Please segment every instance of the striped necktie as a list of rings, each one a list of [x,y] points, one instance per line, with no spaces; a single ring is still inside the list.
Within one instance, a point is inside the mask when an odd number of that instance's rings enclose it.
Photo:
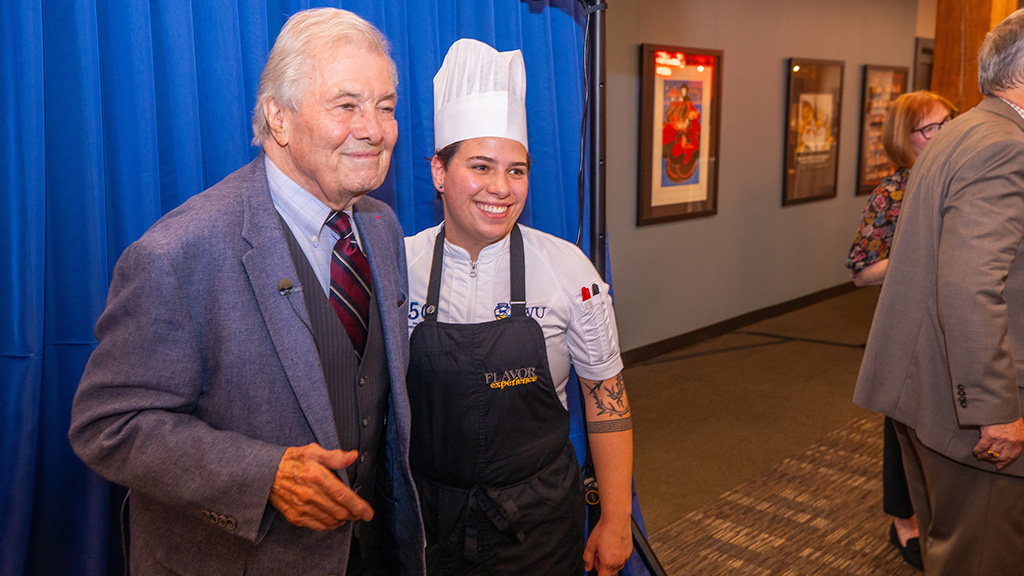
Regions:
[[[326,224],[340,236],[334,247],[331,260],[330,284],[329,299],[351,340],[356,353],[361,361],[364,352],[367,338],[369,322],[369,308],[372,291],[371,273],[368,261],[359,248],[355,240],[349,216],[340,210],[331,213]]]

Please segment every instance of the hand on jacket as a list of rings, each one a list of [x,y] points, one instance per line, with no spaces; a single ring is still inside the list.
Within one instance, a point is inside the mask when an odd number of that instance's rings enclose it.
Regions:
[[[342,469],[354,463],[358,455],[357,451],[326,450],[316,443],[304,446],[287,448],[279,464],[269,498],[271,502],[292,524],[320,531],[333,530],[352,520],[370,521],[375,513],[368,503],[342,482],[332,471]]]

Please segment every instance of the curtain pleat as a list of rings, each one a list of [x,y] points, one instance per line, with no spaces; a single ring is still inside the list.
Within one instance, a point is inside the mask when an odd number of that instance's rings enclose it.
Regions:
[[[203,188],[212,186],[252,158],[250,121],[251,111],[246,94],[256,90],[258,78],[252,79],[251,86],[245,85],[242,58],[257,58],[255,54],[241,54],[237,0],[206,0],[193,3],[193,24],[196,30],[195,39],[196,70],[199,99],[200,138],[203,162]]]
[[[36,479],[36,465],[43,329],[44,296],[39,289],[43,283],[43,240],[45,196],[42,67],[42,28],[40,7],[33,3],[0,3],[0,62],[5,80],[0,87],[0,189],[5,190],[0,217],[0,235],[8,255],[0,269],[0,290],[12,301],[0,307],[0,320],[6,329],[0,331],[0,374],[4,380],[0,395],[0,524],[0,574],[21,574],[25,571]]]
[[[86,468],[71,451],[67,439],[71,400],[94,344],[93,327],[104,306],[112,269],[121,252],[161,216],[257,156],[250,125],[260,73],[270,48],[288,16],[305,7],[331,5],[352,10],[377,25],[390,40],[399,75],[399,138],[386,184],[373,195],[393,205],[408,235],[440,222],[441,210],[431,183],[428,158],[433,155],[432,80],[449,46],[461,36],[483,40],[502,50],[522,49],[527,68],[532,167],[530,195],[522,222],[573,241],[577,227],[576,182],[582,97],[582,10],[574,0],[434,0],[406,2],[387,0],[148,0],[15,0],[0,3],[0,70],[7,81],[0,88],[0,169],[5,223],[2,232],[8,254],[0,268],[4,330],[0,330],[0,527],[0,574],[101,575],[112,569],[107,550],[120,544],[108,534],[113,522],[110,486]]]

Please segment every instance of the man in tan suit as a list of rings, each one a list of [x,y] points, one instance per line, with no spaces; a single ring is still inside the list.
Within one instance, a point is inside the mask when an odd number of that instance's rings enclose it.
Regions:
[[[1024,460],[1019,460],[1024,436],[1021,408],[1024,400],[1024,214],[1024,10],[1018,10],[988,34],[979,54],[979,85],[986,97],[978,106],[945,125],[916,161],[902,208],[889,267],[871,331],[854,398],[857,403],[895,420],[920,531],[926,575],[1021,576],[1024,572]]]

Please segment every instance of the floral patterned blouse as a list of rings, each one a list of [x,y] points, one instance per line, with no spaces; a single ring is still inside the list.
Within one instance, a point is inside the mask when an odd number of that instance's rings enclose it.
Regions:
[[[846,266],[856,273],[862,271],[865,267],[888,258],[901,205],[909,176],[909,169],[901,168],[882,180],[872,193],[863,214],[862,220],[849,254]]]

